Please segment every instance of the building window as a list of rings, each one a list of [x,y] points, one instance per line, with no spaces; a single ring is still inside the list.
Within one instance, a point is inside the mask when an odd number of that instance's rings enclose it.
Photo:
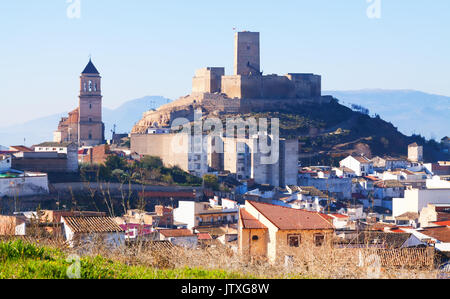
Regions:
[[[89,85],[88,86],[89,92],[92,92],[92,81],[89,81]]]
[[[254,241],[258,241],[259,239],[259,237],[255,235],[253,236],[252,237],[253,242]]]
[[[92,109],[92,104],[90,102],[89,106],[89,109]]]
[[[315,234],[314,237],[314,242],[317,247],[319,247],[323,245],[324,241],[325,238],[323,234]]]
[[[95,83],[94,86],[94,91],[97,91],[97,83]]]
[[[301,236],[299,235],[288,235],[288,246],[291,247],[299,247],[300,245],[301,240]]]

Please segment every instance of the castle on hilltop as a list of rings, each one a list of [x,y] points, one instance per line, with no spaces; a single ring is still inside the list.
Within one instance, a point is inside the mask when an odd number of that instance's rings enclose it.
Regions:
[[[240,114],[274,111],[281,109],[290,109],[290,107],[307,104],[319,105],[333,102],[333,96],[322,96],[321,76],[309,73],[290,73],[286,75],[262,75],[260,64],[260,33],[248,31],[235,33],[235,42],[234,75],[225,75],[225,67],[208,67],[197,70],[192,82],[192,93],[160,107],[156,111],[151,110],[144,113],[142,119],[135,124],[132,130],[131,134],[146,134],[149,128],[156,126],[161,127],[170,127],[174,119],[183,118],[193,121],[194,111],[201,110],[204,116],[211,115],[221,115],[229,113]]]
[[[54,142],[63,143],[76,143],[79,147],[86,146],[94,146],[105,143],[104,130],[104,124],[102,121],[102,105],[101,82],[101,77],[97,69],[90,59],[87,65],[83,71],[80,78],[80,84],[79,107],[69,113],[68,117],[63,117],[59,123],[58,128],[54,133]]]
[[[196,71],[193,81],[192,90],[193,94],[200,93],[218,93],[225,94],[228,98],[249,99],[288,99],[317,98],[321,97],[321,76],[313,74],[297,73],[290,73],[284,76],[275,75],[263,75],[260,69],[260,32],[246,32],[237,32],[235,36],[235,49],[234,74],[229,76],[225,76],[225,68],[221,67],[208,67]]]

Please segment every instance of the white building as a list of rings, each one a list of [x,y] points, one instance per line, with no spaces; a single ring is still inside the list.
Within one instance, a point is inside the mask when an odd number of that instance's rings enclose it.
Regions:
[[[329,217],[332,222],[333,226],[337,229],[343,229],[347,227],[348,227],[349,221],[349,216],[335,213],[336,214],[326,214],[325,218],[326,217]]]
[[[78,147],[75,143],[69,142],[61,142],[63,143],[55,142],[46,142],[33,146],[35,153],[52,153],[63,154],[67,156],[67,165],[68,171],[74,172],[78,172]],[[25,153],[24,157],[27,155]]]
[[[405,160],[400,158],[386,157],[378,157],[378,156],[372,159],[373,165],[374,167],[381,168],[386,170],[401,169],[406,169],[409,165],[408,161]]]
[[[197,246],[198,242],[198,236],[192,233],[192,231],[188,229],[164,229],[159,231],[160,241],[168,241],[172,243],[174,245],[187,248],[194,248]]]
[[[354,171],[357,176],[366,176],[373,173],[373,163],[371,160],[364,156],[348,156],[348,157],[340,161],[340,167],[346,167]]]
[[[407,212],[411,212],[418,213],[425,207],[430,204],[450,204],[450,187],[445,189],[406,189],[403,198],[393,198],[393,216],[395,217],[403,214]]]
[[[225,206],[212,205],[207,202],[181,201],[180,200],[178,208],[174,210],[174,221],[178,223],[184,223],[188,229],[196,228],[202,226],[218,226],[228,224],[237,223],[238,217],[238,211],[237,204],[235,204],[225,201]]]
[[[417,143],[413,143],[408,146],[408,159],[409,161],[414,163],[423,162],[423,146],[419,146]]]
[[[334,198],[341,199],[351,199],[352,191],[352,178],[341,178],[333,177],[326,179],[316,178],[312,178],[305,176],[300,176],[298,182],[298,186],[312,186],[321,191],[325,193],[331,193]]]
[[[0,173],[3,172],[5,172],[11,169],[11,165],[12,157],[9,155],[0,155]]]
[[[336,176],[340,178],[352,178],[356,177],[356,173],[351,169],[346,167],[341,167],[337,168],[333,168],[333,170]]]
[[[116,222],[112,217],[98,217],[78,216],[76,217],[62,216],[61,219],[63,226],[64,235],[66,240],[70,246],[81,245],[88,250],[92,249],[100,244],[104,245],[110,248],[117,248],[122,246],[125,242],[125,232]]]
[[[6,196],[11,197],[29,196],[49,194],[48,177],[46,173],[40,173],[22,172],[10,170],[11,172],[7,174],[9,175],[3,176],[0,173],[0,197]]]

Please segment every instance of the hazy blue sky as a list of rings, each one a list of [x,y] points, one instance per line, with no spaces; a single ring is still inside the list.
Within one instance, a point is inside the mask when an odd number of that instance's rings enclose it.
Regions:
[[[381,19],[369,19],[366,13],[369,3],[365,0],[279,0],[229,0],[225,1],[205,0],[144,0],[81,0],[81,19],[68,19],[66,0],[0,0],[0,50],[1,126],[73,109],[77,106],[78,80],[90,53],[103,78],[104,106],[116,107],[125,101],[147,95],[160,95],[173,98],[189,94],[194,70],[206,66],[225,66],[227,74],[232,72],[233,56],[233,28],[261,32],[262,69],[265,73],[314,72],[323,76],[323,88],[342,90],[370,88],[401,89],[413,89],[450,96],[450,0],[381,0]]]

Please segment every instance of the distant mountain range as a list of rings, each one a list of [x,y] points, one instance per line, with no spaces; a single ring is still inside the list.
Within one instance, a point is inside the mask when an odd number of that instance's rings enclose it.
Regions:
[[[442,96],[411,90],[361,90],[357,91],[324,91],[323,94],[329,94],[340,100],[341,104],[349,107],[353,104],[359,105],[369,109],[371,115],[378,114],[383,119],[390,122],[406,135],[419,134],[427,138],[435,138],[438,142],[442,137],[450,135],[450,97]],[[115,109],[103,108],[106,138],[110,138],[114,123],[116,127],[116,133],[130,132],[134,124],[142,118],[143,113],[151,109],[156,108],[171,101],[166,98],[158,96],[147,96],[142,98],[129,101]],[[23,144],[26,138],[25,144],[30,145],[53,139],[53,133],[56,129],[60,118],[68,113],[61,113],[26,122],[20,125],[0,128],[0,144],[4,146]]]
[[[391,123],[399,129],[404,135],[420,134],[428,139],[432,138],[439,142],[444,137],[450,135],[450,97],[443,96],[411,90],[396,90],[366,89],[368,90],[348,91],[324,91],[323,94],[329,94],[340,100],[340,103],[349,107],[353,104],[359,105],[369,109],[371,115],[378,114],[383,119]]]
[[[129,101],[115,109],[103,108],[103,118],[105,125],[105,134],[107,139],[110,139],[114,124],[116,125],[116,133],[126,133],[130,132],[133,126],[138,120],[142,118],[143,113],[151,109],[157,108],[171,101],[170,99],[158,96],[148,96]],[[4,146],[25,144],[29,146],[43,142],[53,140],[53,133],[56,129],[61,117],[66,116],[66,112],[57,114],[29,121],[22,124],[13,126],[0,128],[0,144]]]

